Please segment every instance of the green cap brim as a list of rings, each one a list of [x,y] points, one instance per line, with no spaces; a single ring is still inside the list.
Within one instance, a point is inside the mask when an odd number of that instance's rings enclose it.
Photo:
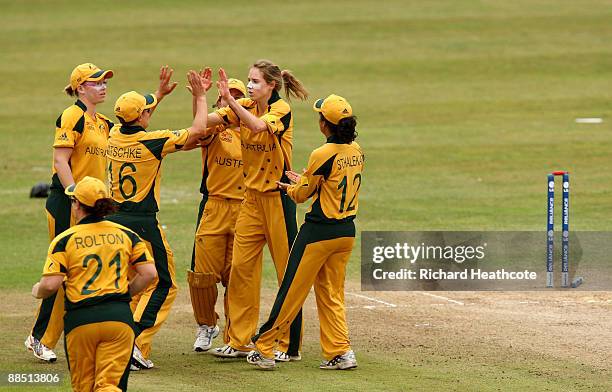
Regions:
[[[100,70],[92,75],[85,80],[90,81],[98,81],[102,79],[108,79],[113,78],[114,74],[112,70]]]
[[[322,99],[319,99],[314,102],[313,109],[314,110],[318,112],[321,112],[321,109],[325,99],[321,98]]]
[[[74,195],[74,191],[76,186],[76,184],[73,184],[69,186],[65,189],[65,194],[69,196],[73,196]]]
[[[147,109],[153,107],[157,104],[157,100],[154,94],[147,94],[145,96],[144,94],[145,101],[145,105],[143,109]]]

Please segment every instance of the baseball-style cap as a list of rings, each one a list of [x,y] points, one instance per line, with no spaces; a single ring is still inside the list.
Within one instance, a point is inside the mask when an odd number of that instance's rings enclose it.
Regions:
[[[99,81],[99,80],[112,78],[114,74],[112,70],[102,70],[94,64],[90,63],[85,63],[77,66],[72,72],[70,78],[70,84],[65,88],[67,89],[71,87],[72,91],[76,91],[77,87],[86,81]]]
[[[65,193],[66,195],[75,197],[80,203],[93,208],[97,200],[108,198],[108,193],[106,185],[100,180],[94,177],[86,176],[76,184],[72,184],[65,189]]]
[[[246,96],[247,92],[246,88],[244,84],[241,80],[233,78],[229,78],[231,79],[228,79],[228,87],[231,91],[231,89],[236,89],[242,92],[242,94]]]
[[[341,119],[353,116],[352,115],[352,107],[345,98],[334,94],[332,94],[327,97],[316,100],[313,106],[313,110],[321,113],[327,120],[336,125],[338,124]]]
[[[240,91],[245,96],[247,95],[247,91],[245,86],[243,82],[241,80],[233,78],[229,78],[228,81],[228,87],[231,91],[231,89],[236,89]],[[218,94],[218,98],[222,97],[221,96],[219,92]]]
[[[157,103],[157,99],[154,94],[150,94],[142,95],[134,91],[130,91],[120,96],[117,100],[114,107],[114,112],[117,117],[128,123],[137,119],[144,110],[154,107]]]

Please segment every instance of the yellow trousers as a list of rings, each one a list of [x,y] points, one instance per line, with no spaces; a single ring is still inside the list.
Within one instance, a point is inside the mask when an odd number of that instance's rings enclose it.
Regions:
[[[63,287],[61,287],[54,295],[42,300],[37,311],[34,325],[31,334],[46,346],[53,349],[56,345],[62,333],[64,327],[63,318],[65,312],[64,305],[64,292]],[[49,240],[51,241],[59,234],[71,227],[75,223],[74,218],[71,214],[71,207],[69,198],[62,189],[52,186],[51,190],[45,205],[48,226]]]
[[[353,222],[335,225],[306,223],[300,229],[290,254],[287,268],[269,318],[261,327],[258,335],[252,337],[257,349],[267,358],[273,358],[278,342],[283,340],[289,331],[289,323],[295,318],[305,301],[311,288],[314,284],[320,327],[320,341],[324,359],[329,360],[350,350],[350,343],[344,305],[344,287],[346,266],[351,254],[354,243],[354,227]]]
[[[145,242],[154,259],[158,275],[154,281],[142,292],[138,295],[133,297],[130,304],[137,330],[136,344],[145,358],[149,358],[151,351],[153,338],[167,318],[177,294],[178,287],[176,281],[174,258],[164,232],[154,214],[148,215],[129,214],[120,212],[106,218],[107,219],[125,226],[137,233]]]
[[[194,284],[193,279],[189,279],[192,304],[196,321],[199,325],[216,326],[219,317],[215,310],[215,306],[218,294],[217,287],[219,282],[227,289],[230,274],[236,221],[242,200],[224,199],[212,196],[205,196],[200,204],[198,224],[195,236],[194,247],[192,258],[191,271],[198,276],[200,284]],[[228,305],[227,296],[224,294],[224,303],[225,315],[227,324]]]
[[[227,290],[229,315],[226,330],[230,346],[240,350],[247,350],[253,336],[256,331],[259,317],[263,248],[267,242],[275,267],[279,285],[284,275],[290,248],[297,232],[295,203],[285,194],[278,192],[263,193],[247,190],[237,218],[229,285]],[[298,312],[292,321],[290,332],[279,344],[279,350],[296,356],[301,346],[302,326],[301,312]]]
[[[127,391],[127,382],[129,371],[129,367],[134,341],[134,331],[130,326],[122,322],[114,321],[106,321],[82,325],[71,330],[66,336],[66,353],[68,360],[73,390],[78,392],[103,391]]]

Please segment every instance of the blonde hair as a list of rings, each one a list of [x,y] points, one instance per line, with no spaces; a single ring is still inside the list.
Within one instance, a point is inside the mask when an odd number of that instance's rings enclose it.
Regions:
[[[262,73],[264,80],[268,83],[275,82],[275,90],[279,91],[284,84],[285,95],[290,102],[292,96],[301,100],[306,100],[309,94],[303,84],[294,76],[290,70],[282,70],[275,64],[268,60],[262,59],[255,62],[252,67],[259,69]]]

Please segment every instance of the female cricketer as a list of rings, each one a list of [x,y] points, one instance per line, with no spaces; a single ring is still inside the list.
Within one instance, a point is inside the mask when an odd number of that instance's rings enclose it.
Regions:
[[[65,286],[65,305],[66,313],[64,317],[65,350],[69,365],[72,387],[74,391],[126,390],[130,359],[135,335],[132,314],[129,306],[130,296],[144,289],[157,276],[153,261],[143,241],[132,231],[118,224],[103,220],[104,216],[113,212],[116,207],[108,195],[106,184],[96,178],[87,176],[66,188],[65,194],[71,198],[71,213],[77,223],[69,229],[60,234],[51,242],[41,280],[32,287],[32,294],[37,298],[45,298],[55,294],[60,287]]]
[[[214,310],[218,295],[217,285],[218,281],[227,289],[230,271],[236,220],[244,192],[243,167],[241,150],[240,131],[238,127],[227,127],[219,125],[212,133],[200,141],[202,157],[202,178],[200,190],[202,197],[199,207],[198,216],[191,267],[187,274],[193,311],[198,327],[193,348],[195,352],[204,352],[211,348],[213,339],[220,333],[217,324],[219,316]],[[237,79],[230,78],[227,85],[234,100],[242,98],[246,95],[246,88],[243,82]],[[215,107],[219,108],[227,106],[227,102],[219,94]],[[224,296],[225,316],[227,325],[227,296]],[[194,116],[196,107],[194,102]]]
[[[240,126],[242,147],[243,173],[246,189],[237,220],[229,284],[227,292],[229,316],[226,330],[229,341],[225,346],[215,349],[212,354],[221,357],[239,357],[248,355],[250,339],[257,329],[259,310],[263,247],[267,243],[274,263],[279,284],[282,279],[290,249],[297,231],[295,203],[285,193],[277,188],[276,181],[287,179],[283,173],[291,168],[293,129],[293,119],[289,104],[279,96],[279,92],[284,85],[286,95],[306,99],[308,93],[302,84],[287,70],[282,71],[278,66],[267,60],[259,60],[252,65],[249,71],[247,88],[250,98],[235,100],[230,94],[225,73],[221,68],[218,86],[222,97],[228,102],[228,106],[209,114],[209,126],[220,124],[227,126]],[[301,338],[301,313],[293,323],[290,336],[279,344],[277,356],[280,361],[298,360]]]
[[[151,369],[154,363],[149,359],[153,337],[167,318],[177,293],[174,258],[163,231],[157,220],[160,196],[161,167],[163,158],[171,153],[193,149],[205,132],[207,119],[206,92],[210,87],[210,68],[203,73],[204,77],[194,71],[189,71],[188,78],[192,93],[196,98],[197,111],[191,126],[187,129],[150,131],[146,130],[153,111],[161,98],[171,93],[176,86],[176,82],[170,83],[173,70],[167,67],[162,67],[159,94],[148,94],[144,96],[134,91],[126,93],[119,97],[115,104],[115,114],[121,124],[111,130],[107,152],[111,196],[119,206],[118,212],[107,219],[126,226],[141,236],[152,253],[159,276],[140,296],[133,299],[132,308],[136,325],[136,340],[132,361],[134,366],[141,369]]]
[[[106,178],[106,162],[105,153],[109,132],[113,124],[108,118],[98,113],[96,107],[106,99],[107,79],[114,77],[112,70],[102,70],[91,62],[76,66],[70,75],[70,84],[63,89],[69,96],[78,98],[75,103],[63,111],[57,120],[53,148],[52,182],[46,204],[46,210],[50,241],[75,223],[71,213],[70,202],[63,190],[88,175],[102,180]],[[52,350],[59,339],[63,328],[64,301],[63,288],[60,287],[57,293],[43,300],[40,306],[30,335],[25,342],[26,348],[32,351],[35,357],[53,363],[57,358]]]
[[[301,175],[294,172],[286,173],[294,185],[281,182],[277,183],[295,202],[300,203],[312,197],[313,201],[292,247],[285,273],[269,318],[252,339],[256,348],[247,355],[247,361],[263,369],[273,369],[275,364],[273,351],[279,340],[288,333],[288,324],[296,317],[314,283],[320,326],[320,339],[324,360],[320,369],[349,369],[358,366],[350,344],[344,306],[344,289],[345,269],[353,247],[355,234],[354,219],[358,210],[358,199],[364,164],[364,156],[360,147],[354,140],[357,136],[356,121],[349,103],[341,96],[331,95],[326,98],[317,100],[314,105],[314,110],[320,113],[319,124],[320,130],[327,139],[326,143],[312,152],[305,172]]]

